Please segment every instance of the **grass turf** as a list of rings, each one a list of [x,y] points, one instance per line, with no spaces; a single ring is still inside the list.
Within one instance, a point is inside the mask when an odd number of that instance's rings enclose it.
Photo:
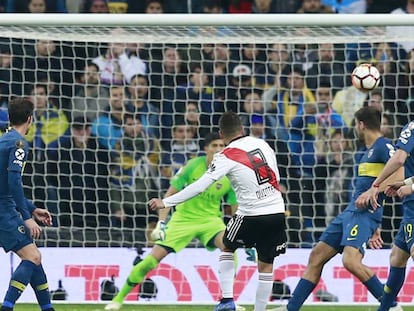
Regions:
[[[188,311],[212,311],[214,307],[213,305],[172,305],[150,304],[142,304],[138,305],[124,305],[120,311],[169,311],[173,310]],[[362,306],[352,305],[354,306],[340,306],[330,305],[328,306],[319,305],[315,306],[307,306],[302,308],[301,310],[310,311],[362,311],[377,311],[377,306],[368,305]],[[105,304],[54,304],[56,311],[103,311]],[[32,311],[39,310],[39,306],[32,304],[17,304],[14,309],[14,311]],[[403,306],[404,311],[414,311],[414,306]],[[253,306],[246,306],[246,311],[253,311]],[[273,308],[273,306],[269,306],[269,308]]]

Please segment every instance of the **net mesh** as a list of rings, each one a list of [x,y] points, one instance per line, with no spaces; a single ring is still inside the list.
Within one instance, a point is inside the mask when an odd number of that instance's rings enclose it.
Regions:
[[[31,96],[36,104],[35,124],[28,136],[32,152],[24,174],[25,193],[40,207],[47,207],[56,217],[55,227],[45,230],[43,244],[49,246],[124,246],[149,245],[148,234],[157,220],[157,216],[149,212],[145,203],[151,197],[164,195],[170,179],[187,160],[203,152],[203,137],[209,132],[217,130],[217,121],[223,111],[232,110],[240,113],[248,134],[265,138],[276,151],[289,214],[288,221],[289,244],[296,247],[310,247],[332,218],[347,206],[353,189],[353,160],[359,146],[353,135],[352,125],[353,111],[364,105],[377,105],[384,113],[384,134],[395,140],[402,125],[411,120],[414,109],[411,98],[413,61],[408,48],[413,38],[409,34],[390,32],[388,27],[361,27],[217,26],[213,27],[179,26],[90,27],[86,26],[0,26],[0,77],[2,113],[6,110],[8,98],[13,95]],[[350,72],[360,62],[372,62],[382,73],[381,88],[368,94],[360,92],[351,86]],[[385,244],[389,247],[401,216],[399,202],[389,201],[395,208],[385,208],[383,227]],[[296,125],[285,126],[303,112],[316,120],[311,124],[300,116]],[[329,119],[333,108],[338,114],[338,120]],[[6,117],[1,123],[3,131],[7,125]]]

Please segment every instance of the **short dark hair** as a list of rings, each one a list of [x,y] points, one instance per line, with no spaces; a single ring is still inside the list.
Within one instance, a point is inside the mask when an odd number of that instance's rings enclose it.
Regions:
[[[363,107],[359,109],[359,110],[355,112],[355,118],[356,120],[364,122],[365,126],[369,129],[372,130],[376,130],[380,131],[381,125],[381,113],[376,107],[368,106],[367,107]]]
[[[227,136],[231,136],[232,135],[237,134],[242,126],[242,123],[240,118],[237,114],[232,111],[227,111],[220,117],[219,122],[219,128],[223,135]]]
[[[221,139],[221,138],[219,134],[215,132],[210,132],[212,133],[208,133],[205,137],[204,141],[204,145],[205,147],[209,145],[212,141]]]
[[[83,116],[78,116],[73,119],[71,126],[76,129],[82,129],[87,128],[92,126],[91,120],[87,117]]]
[[[15,125],[16,126],[21,125],[27,122],[28,118],[33,115],[34,107],[34,106],[33,102],[26,98],[22,97],[15,97],[10,101],[8,105],[8,109],[9,121],[11,126]]]

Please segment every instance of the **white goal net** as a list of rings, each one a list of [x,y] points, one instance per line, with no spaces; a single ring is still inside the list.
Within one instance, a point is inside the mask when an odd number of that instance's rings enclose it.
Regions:
[[[22,15],[3,15],[0,24],[0,94],[2,114],[6,110],[9,97],[15,95],[31,96],[36,104],[35,124],[28,136],[32,152],[24,177],[26,194],[40,207],[47,207],[56,217],[56,227],[45,231],[43,243],[48,246],[125,246],[148,245],[147,232],[158,218],[145,207],[149,197],[163,195],[170,179],[187,160],[203,152],[203,138],[208,132],[217,130],[217,121],[223,111],[236,110],[243,118],[247,134],[265,138],[276,151],[289,214],[288,221],[289,245],[293,247],[311,247],[330,220],[348,204],[352,190],[354,157],[360,144],[353,137],[352,112],[364,105],[375,105],[384,111],[384,135],[396,139],[402,125],[414,115],[412,70],[414,70],[412,24],[406,17],[356,15],[352,16],[292,16],[288,15],[223,17],[219,16],[134,16],[47,15],[47,17]],[[350,71],[361,62],[374,63],[382,74],[381,86],[369,94],[359,92],[350,85]],[[402,215],[397,202],[389,201],[395,208],[386,208],[383,225],[384,239],[389,247]],[[7,119],[3,117],[2,130],[7,127]],[[338,118],[330,119],[334,110]]]

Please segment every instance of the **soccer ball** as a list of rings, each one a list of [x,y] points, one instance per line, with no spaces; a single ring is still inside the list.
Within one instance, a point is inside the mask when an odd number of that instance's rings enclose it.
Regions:
[[[365,63],[361,64],[354,69],[351,75],[353,85],[360,90],[368,92],[374,89],[379,85],[380,81],[380,74],[377,68],[371,64]]]

